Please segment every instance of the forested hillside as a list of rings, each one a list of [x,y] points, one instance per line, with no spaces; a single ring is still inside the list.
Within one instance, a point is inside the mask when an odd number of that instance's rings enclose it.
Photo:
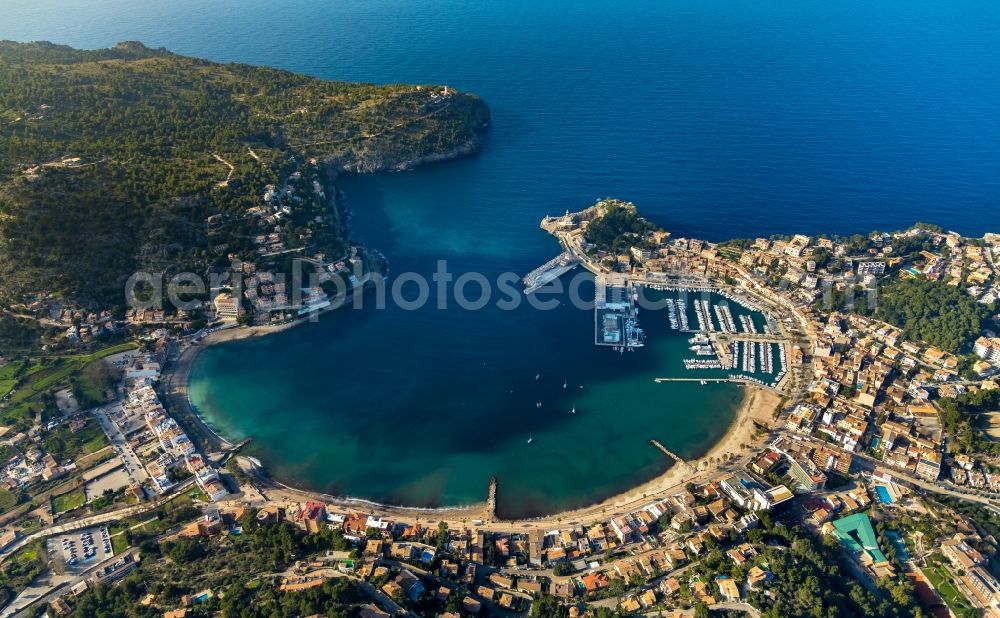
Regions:
[[[922,341],[953,353],[968,352],[972,341],[980,335],[991,312],[988,306],[981,304],[959,288],[940,282],[913,280],[896,281],[880,289],[874,312],[863,303],[859,308],[879,319],[902,328],[906,336],[915,341]]]
[[[329,82],[274,69],[233,64],[221,65],[127,42],[108,50],[82,51],[46,43],[0,42],[0,301],[10,301],[39,290],[67,295],[91,306],[121,303],[121,284],[134,270],[201,270],[224,258],[227,248],[242,241],[246,230],[224,228],[209,242],[206,231],[206,218],[220,213],[228,221],[260,201],[263,186],[281,181],[302,162],[315,158],[327,172],[405,169],[429,161],[475,153],[479,146],[477,129],[489,121],[488,107],[475,96],[449,91],[442,97],[442,87],[390,86]]]

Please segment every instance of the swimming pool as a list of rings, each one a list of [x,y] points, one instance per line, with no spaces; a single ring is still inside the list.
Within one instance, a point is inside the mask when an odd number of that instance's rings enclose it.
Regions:
[[[892,504],[893,502],[892,496],[886,487],[881,485],[876,485],[875,488],[876,493],[880,501],[885,504]]]
[[[895,531],[887,531],[886,534],[887,537],[895,548],[897,557],[904,562],[909,560],[910,556],[904,542],[903,541],[899,532]]]

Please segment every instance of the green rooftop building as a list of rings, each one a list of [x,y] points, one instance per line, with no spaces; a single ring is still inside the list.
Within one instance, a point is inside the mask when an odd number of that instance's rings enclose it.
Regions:
[[[877,538],[869,517],[863,513],[857,513],[832,522],[833,534],[853,553],[866,555],[868,560],[861,560],[870,564],[877,564],[889,561],[879,547],[877,542]]]

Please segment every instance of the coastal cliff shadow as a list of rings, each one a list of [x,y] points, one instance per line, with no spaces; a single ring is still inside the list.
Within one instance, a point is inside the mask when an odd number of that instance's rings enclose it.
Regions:
[[[392,229],[392,223],[386,210],[385,193],[380,186],[379,179],[380,174],[357,174],[343,177],[338,184],[344,196],[344,205],[348,213],[348,236],[353,241],[362,243],[382,253],[391,259],[398,249],[398,240]]]

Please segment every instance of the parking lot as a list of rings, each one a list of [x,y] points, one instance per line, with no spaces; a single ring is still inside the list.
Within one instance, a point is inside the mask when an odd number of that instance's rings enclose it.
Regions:
[[[108,437],[114,450],[122,459],[126,473],[136,482],[144,483],[149,477],[140,459],[136,454],[126,437],[108,414],[120,407],[120,403],[100,408],[94,410],[95,417]]]
[[[88,502],[101,496],[107,490],[115,491],[127,488],[133,483],[132,479],[128,472],[122,467],[113,471],[85,484],[85,494]]]
[[[50,559],[64,564],[67,572],[78,572],[83,571],[113,556],[112,542],[107,527],[101,526],[54,537],[48,540],[47,547]]]

